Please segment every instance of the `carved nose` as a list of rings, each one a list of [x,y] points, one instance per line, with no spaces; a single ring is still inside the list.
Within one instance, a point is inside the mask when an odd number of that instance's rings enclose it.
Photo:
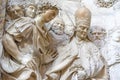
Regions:
[[[85,32],[87,32],[87,29],[82,30]]]
[[[97,34],[94,36],[98,37],[100,35]]]

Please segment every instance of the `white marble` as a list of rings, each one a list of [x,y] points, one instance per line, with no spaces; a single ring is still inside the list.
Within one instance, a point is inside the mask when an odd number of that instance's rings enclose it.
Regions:
[[[111,0],[104,0],[101,4],[96,2],[103,1],[101,0],[45,0],[8,0],[6,7],[4,2],[0,1],[0,27],[1,25],[0,32],[0,58],[1,74],[0,79],[5,80],[85,80],[89,79],[94,80],[110,80],[120,80],[120,68],[119,70],[120,64],[119,65],[120,60],[119,51],[120,45],[119,41],[120,37],[119,35],[120,31],[120,2],[119,0],[112,0],[117,1],[113,4],[108,4]],[[111,5],[106,7],[106,4]],[[5,11],[6,8],[6,13]]]

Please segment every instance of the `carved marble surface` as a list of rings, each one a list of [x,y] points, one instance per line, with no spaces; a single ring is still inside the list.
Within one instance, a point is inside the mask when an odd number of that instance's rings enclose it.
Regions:
[[[0,80],[120,80],[120,68],[119,70],[120,64],[120,43],[119,45],[120,39],[120,1],[118,0],[0,0]]]
[[[0,3],[0,39],[1,39],[3,32],[3,28],[5,24],[5,18],[6,10],[6,6],[7,0],[1,0]]]

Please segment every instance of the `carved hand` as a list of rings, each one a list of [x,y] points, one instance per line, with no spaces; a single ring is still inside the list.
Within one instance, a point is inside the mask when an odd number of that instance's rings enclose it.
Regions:
[[[51,49],[51,47],[47,52],[46,54],[41,54],[41,58],[45,58],[41,60],[43,60],[43,64],[46,64],[52,62],[54,59],[55,61],[55,57],[56,58],[58,54],[56,50],[55,49]]]

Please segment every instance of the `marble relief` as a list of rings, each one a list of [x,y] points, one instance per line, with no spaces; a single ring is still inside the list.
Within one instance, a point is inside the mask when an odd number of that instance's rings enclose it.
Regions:
[[[120,46],[119,41],[120,43],[120,34],[119,21],[118,17],[120,12],[119,10],[120,0],[90,0],[92,1],[86,0],[5,0],[1,0],[0,3],[0,80],[120,80],[119,68],[120,66],[120,58],[119,51]]]
[[[92,39],[92,41],[101,51],[101,48],[105,45],[106,41],[105,39],[106,39],[107,34],[106,30],[102,27],[95,25],[96,26],[92,26],[89,32],[89,37],[91,41]]]

